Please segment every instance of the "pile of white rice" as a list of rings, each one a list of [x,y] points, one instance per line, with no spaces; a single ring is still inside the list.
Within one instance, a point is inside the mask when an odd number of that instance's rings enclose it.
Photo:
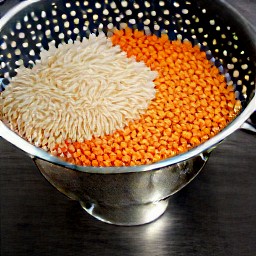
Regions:
[[[98,36],[90,35],[89,39],[61,44],[57,49],[53,43],[49,43],[49,51],[43,50],[41,54],[41,60],[36,63],[32,69],[22,66],[17,69],[17,75],[12,79],[10,84],[0,96],[0,116],[9,126],[13,130],[32,143],[47,150],[51,150],[56,144],[68,139],[81,142],[90,139],[94,136],[99,136],[111,133],[118,129],[122,129],[128,122],[137,119],[144,112],[155,95],[154,83],[157,73],[152,71],[142,62],[138,62],[133,58],[127,58],[126,53],[122,52],[119,46],[113,46],[111,41],[103,33]]]

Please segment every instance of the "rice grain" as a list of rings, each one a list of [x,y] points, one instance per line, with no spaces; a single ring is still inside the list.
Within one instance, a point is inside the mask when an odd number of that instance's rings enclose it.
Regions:
[[[48,150],[68,138],[72,141],[80,141],[89,140],[94,136],[102,136],[113,132],[126,126],[130,121],[138,119],[146,110],[150,102],[155,96],[155,92],[153,80],[157,77],[157,72],[151,70],[142,62],[136,62],[135,58],[128,58],[125,52],[121,51],[120,46],[113,46],[111,41],[102,33],[97,36],[93,34],[81,41],[70,41],[66,44],[61,44],[56,48],[53,42],[49,44],[49,50],[42,50],[40,55],[41,59],[30,69],[23,66],[17,69],[17,74],[0,96],[0,104],[2,111],[0,115],[8,124],[10,128],[35,145]]]

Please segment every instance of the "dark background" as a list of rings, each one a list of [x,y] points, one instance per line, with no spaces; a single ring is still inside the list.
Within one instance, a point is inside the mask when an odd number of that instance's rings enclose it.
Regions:
[[[151,224],[134,227],[121,227],[110,225],[97,221],[82,210],[78,203],[68,199],[49,184],[41,175],[29,157],[8,143],[0,139],[0,179],[1,241],[1,256],[46,255],[141,255],[183,255],[210,256],[214,255],[247,256],[256,256],[256,153],[256,136],[242,131],[237,131],[228,138],[213,152],[209,161],[199,176],[190,184],[171,198],[169,207],[164,215],[159,219]],[[256,26],[256,0],[229,0],[235,7]],[[19,1],[5,1],[9,7]],[[3,5],[0,4],[0,16],[4,13]]]

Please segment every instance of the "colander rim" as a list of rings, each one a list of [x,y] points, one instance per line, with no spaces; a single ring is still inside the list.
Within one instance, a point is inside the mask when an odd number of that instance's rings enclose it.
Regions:
[[[28,154],[33,158],[36,158],[44,160],[53,164],[78,171],[89,173],[106,174],[114,174],[138,172],[151,171],[161,168],[164,168],[188,160],[197,156],[203,156],[203,153],[210,150],[216,146],[227,137],[235,131],[239,129],[255,110],[256,106],[256,91],[250,102],[244,110],[228,125],[220,132],[212,138],[192,149],[184,153],[151,164],[134,166],[110,167],[79,166],[64,161],[31,144],[22,138],[17,134],[11,130],[0,120],[0,136],[4,139]],[[239,18],[238,22],[243,24],[247,29],[248,36],[253,39],[254,49],[256,52],[256,31],[254,26],[236,9],[224,0],[218,0],[216,4],[222,3],[226,8]],[[23,9],[32,4],[42,0],[31,0],[22,2],[10,9],[0,20],[0,33],[6,23],[16,14]]]

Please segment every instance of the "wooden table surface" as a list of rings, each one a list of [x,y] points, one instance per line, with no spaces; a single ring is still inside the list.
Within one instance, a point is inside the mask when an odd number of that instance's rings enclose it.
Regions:
[[[209,161],[198,177],[186,187],[172,197],[166,213],[159,219],[151,224],[134,227],[122,227],[106,224],[96,220],[83,211],[78,203],[68,199],[49,184],[38,171],[31,159],[19,150],[0,138],[0,174],[1,182],[0,186],[1,240],[1,256],[15,256],[82,255],[140,255],[166,255],[227,256],[256,256],[256,136],[242,131],[237,131],[228,138],[213,152]],[[256,0],[234,1],[229,0],[256,25]],[[14,1],[8,1],[11,6]]]

